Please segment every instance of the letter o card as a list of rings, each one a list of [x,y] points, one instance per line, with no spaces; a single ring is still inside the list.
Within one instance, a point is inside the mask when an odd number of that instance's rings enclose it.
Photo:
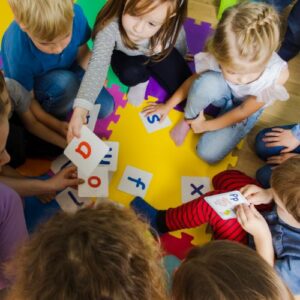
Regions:
[[[83,174],[87,177],[94,171],[100,162],[109,151],[109,147],[89,129],[84,125],[81,130],[81,136],[79,139],[75,137],[73,139],[63,152],[78,168]]]
[[[84,183],[79,185],[78,188],[78,193],[79,197],[108,197],[108,170],[104,167],[102,167],[98,166],[92,173],[90,176],[86,177],[81,173],[81,171],[78,172],[78,177],[84,179],[85,181]]]

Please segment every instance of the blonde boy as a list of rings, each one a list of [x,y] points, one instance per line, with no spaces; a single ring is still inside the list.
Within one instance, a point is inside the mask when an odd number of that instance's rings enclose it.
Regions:
[[[72,110],[73,100],[76,95],[89,58],[89,50],[86,44],[90,37],[90,29],[82,10],[78,5],[74,5],[72,0],[8,0],[15,18],[4,34],[1,48],[3,56],[3,65],[5,77],[13,80],[20,85],[18,89],[26,100],[29,92],[33,100],[29,101],[26,112],[31,111],[31,117],[22,115],[21,119],[26,122],[32,124],[34,118],[46,126],[49,134],[44,134],[40,137],[62,148],[65,144],[54,142],[53,138],[49,138],[50,131],[55,132],[64,137],[67,130],[67,124],[57,120],[65,120],[67,113]],[[104,90],[101,100],[108,104],[101,107],[102,116],[111,112],[113,108],[113,101],[111,96]],[[36,135],[39,130],[35,130]],[[106,108],[106,112],[102,111]]]

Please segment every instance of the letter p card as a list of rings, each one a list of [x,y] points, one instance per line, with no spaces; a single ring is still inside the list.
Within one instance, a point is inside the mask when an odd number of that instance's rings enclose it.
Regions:
[[[109,151],[109,147],[89,129],[84,125],[81,130],[81,136],[79,139],[75,137],[65,149],[64,153],[78,168],[83,174],[87,177],[94,171],[100,162]]]

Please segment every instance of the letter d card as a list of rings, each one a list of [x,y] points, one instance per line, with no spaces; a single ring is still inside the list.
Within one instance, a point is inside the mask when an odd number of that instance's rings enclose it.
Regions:
[[[80,138],[79,139],[75,137],[73,139],[63,152],[78,168],[83,174],[87,177],[94,171],[100,162],[109,151],[109,147],[89,129],[85,126],[82,126]]]

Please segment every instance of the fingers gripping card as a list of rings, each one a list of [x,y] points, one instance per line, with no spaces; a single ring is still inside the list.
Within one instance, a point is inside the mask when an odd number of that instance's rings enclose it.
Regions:
[[[86,177],[90,175],[96,168],[100,162],[109,151],[109,147],[89,129],[84,125],[81,130],[81,138],[74,138],[66,148],[64,153],[78,168]]]
[[[98,166],[92,173],[90,176],[86,177],[79,171],[78,178],[82,178],[86,181],[84,183],[79,185],[78,188],[78,195],[81,197],[108,197],[108,171],[106,168]]]
[[[139,113],[139,114],[142,121],[148,133],[151,133],[162,129],[170,126],[171,125],[171,121],[169,117],[166,117],[161,123],[160,120],[160,116],[156,114],[151,115],[147,116],[142,112]]]
[[[245,204],[249,204],[245,197],[238,191],[231,191],[233,192],[229,192],[221,194],[209,196],[204,197],[204,200],[218,213],[221,218],[225,220],[229,219],[236,218],[236,215],[234,209],[237,205],[245,203]]]
[[[125,192],[133,195],[136,196],[144,197],[147,191],[150,184],[150,182],[152,178],[152,174],[143,170],[130,166],[127,166],[124,172],[118,187],[118,189]]]

